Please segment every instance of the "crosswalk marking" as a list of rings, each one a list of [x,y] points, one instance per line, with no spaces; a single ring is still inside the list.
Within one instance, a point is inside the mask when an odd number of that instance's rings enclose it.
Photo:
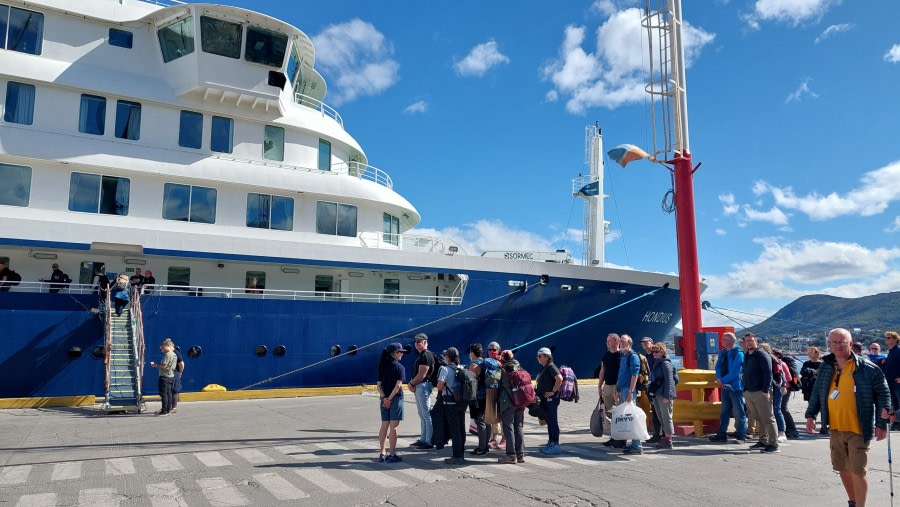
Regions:
[[[204,495],[211,504],[216,507],[249,505],[249,501],[241,494],[227,481],[219,476],[214,478],[198,479],[198,482]]]
[[[77,461],[75,462],[64,462],[55,464],[51,476],[51,481],[55,481],[77,479],[81,478],[82,468],[82,461]]]
[[[158,471],[165,472],[181,470],[183,469],[183,467],[178,460],[176,456],[172,455],[163,455],[159,456],[150,456],[152,467]]]
[[[260,484],[274,496],[280,500],[293,500],[297,499],[308,498],[308,494],[298,488],[276,473],[267,473],[265,474],[258,474],[253,476],[254,480]]]
[[[18,507],[38,507],[57,506],[57,495],[54,493],[41,493],[39,494],[22,495],[16,505]]]
[[[8,466],[0,470],[0,486],[5,486],[25,483],[32,468],[32,465],[20,465],[16,466]]]
[[[537,458],[531,457],[526,460],[526,465],[531,465],[551,470],[558,470],[562,469],[571,468],[569,466],[561,463],[556,462],[555,460],[549,459]]]
[[[511,464],[502,464],[494,462],[490,464],[497,467],[493,470],[501,470],[505,472],[507,471],[511,472],[524,473],[528,471],[522,466]]]
[[[275,461],[271,458],[258,450],[254,449],[234,449],[234,452],[249,462],[254,464],[269,463]]]
[[[90,489],[84,489],[79,492],[79,497],[78,501],[79,505],[89,505],[93,507],[117,507],[120,502],[121,496],[117,495],[115,489],[111,488],[94,488]]]
[[[180,493],[180,490],[173,481],[168,483],[164,483],[150,484],[146,485],[146,490],[151,502],[152,507],[187,507],[187,503]]]
[[[428,470],[417,468],[401,468],[396,471],[403,473],[421,481],[429,483],[446,480],[445,477],[434,472]]]
[[[315,446],[321,449],[329,452],[333,454],[342,454],[338,451],[345,451],[349,449],[342,445],[335,442],[324,442],[315,444]]]
[[[553,459],[560,460],[570,462],[578,465],[593,467],[605,462],[598,460],[590,460],[579,457],[562,456]]]
[[[408,486],[405,482],[399,480],[384,472],[374,470],[367,466],[363,465],[364,468],[350,470],[352,472],[381,487],[394,488]]]
[[[297,474],[329,493],[346,493],[358,491],[355,488],[351,487],[339,480],[321,471],[313,469],[307,469],[305,470],[294,470]]]
[[[127,475],[134,474],[135,470],[133,462],[131,458],[113,458],[113,459],[105,459],[106,475]]]
[[[212,451],[208,452],[198,452],[194,454],[202,463],[208,467],[216,467],[233,465],[230,461],[229,461],[218,452]]]
[[[295,445],[287,445],[285,446],[281,446],[275,447],[275,450],[284,454],[296,460],[301,460],[308,459],[313,456],[305,450]]]

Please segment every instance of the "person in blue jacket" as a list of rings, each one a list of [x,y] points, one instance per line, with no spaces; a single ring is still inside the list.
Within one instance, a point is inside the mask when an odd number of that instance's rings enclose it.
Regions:
[[[744,361],[744,354],[742,348],[737,346],[735,333],[725,332],[722,339],[723,348],[719,353],[715,368],[717,385],[720,389],[721,397],[720,425],[717,433],[709,438],[712,442],[727,442],[727,431],[731,417],[735,418],[736,438],[732,443],[741,444],[746,443],[747,435],[747,419],[742,378]]]
[[[112,296],[114,299],[114,305],[117,318],[122,315],[122,310],[126,305],[130,303],[130,296],[129,294],[130,286],[128,278],[124,275],[120,275],[115,285],[111,288],[112,292]]]

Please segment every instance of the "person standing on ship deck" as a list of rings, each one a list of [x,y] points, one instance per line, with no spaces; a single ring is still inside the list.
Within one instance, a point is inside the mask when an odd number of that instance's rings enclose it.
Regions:
[[[11,286],[9,282],[12,273],[5,261],[0,260],[0,292],[6,292],[10,290]]]
[[[414,337],[415,347],[418,354],[413,367],[414,377],[408,384],[408,389],[413,392],[416,400],[418,413],[420,420],[420,438],[412,445],[420,450],[432,449],[434,446],[432,441],[433,429],[431,414],[432,402],[431,396],[436,378],[435,358],[433,353],[427,349],[428,343],[428,336],[423,332]]]
[[[145,279],[141,272],[141,268],[137,267],[139,268],[135,268],[135,275],[131,276],[129,281],[131,286],[136,287],[139,291],[143,284]]]
[[[152,275],[152,271],[148,269],[145,272],[145,277],[143,283],[144,290],[143,291],[144,294],[150,294],[154,291],[154,287],[153,287],[156,283],[155,277]]]

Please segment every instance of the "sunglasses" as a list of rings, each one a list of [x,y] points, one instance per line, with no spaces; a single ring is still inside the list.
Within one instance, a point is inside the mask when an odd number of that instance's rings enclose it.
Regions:
[[[499,349],[493,348],[489,348],[488,351],[499,351]]]
[[[869,347],[869,350],[879,350],[879,348],[875,347]]]

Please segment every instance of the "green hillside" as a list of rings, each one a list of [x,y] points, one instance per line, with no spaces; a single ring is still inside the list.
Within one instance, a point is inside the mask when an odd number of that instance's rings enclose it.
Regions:
[[[761,336],[772,335],[788,335],[798,332],[809,335],[823,333],[835,327],[858,328],[865,330],[900,330],[900,292],[892,292],[856,298],[843,298],[825,295],[811,295],[801,297],[784,307],[767,320],[747,329]]]

